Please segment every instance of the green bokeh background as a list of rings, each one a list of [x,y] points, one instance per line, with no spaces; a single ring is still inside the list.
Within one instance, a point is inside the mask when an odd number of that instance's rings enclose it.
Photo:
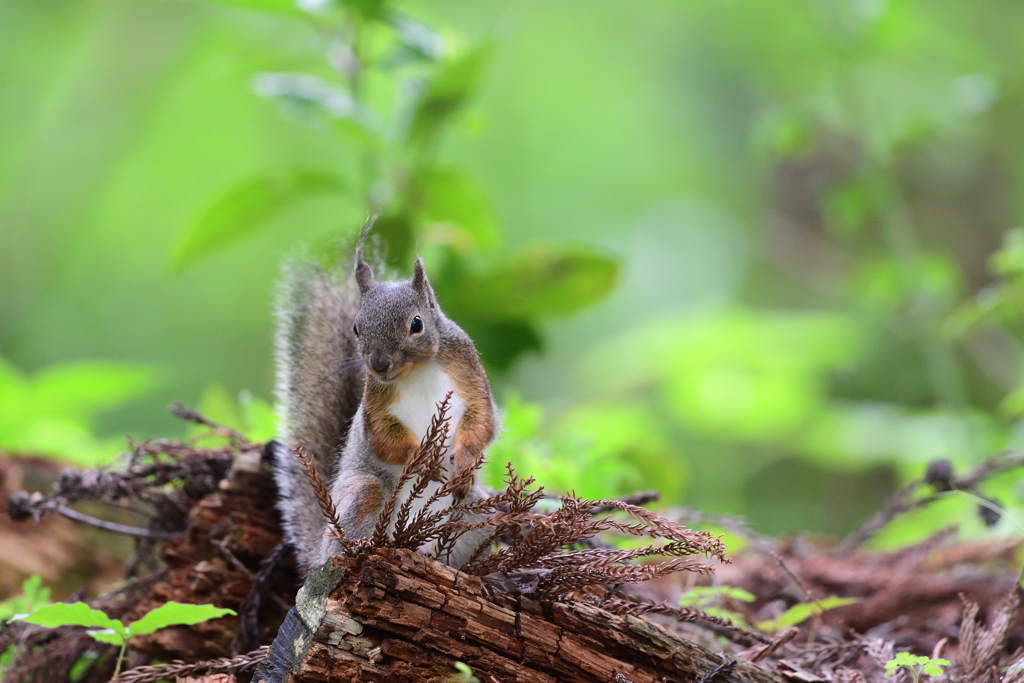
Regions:
[[[485,40],[492,44],[478,87],[438,147],[438,158],[472,178],[499,240],[467,246],[467,259],[500,260],[545,243],[607,255],[619,267],[614,289],[592,306],[531,321],[543,348],[506,359],[486,355],[507,426],[491,460],[510,460],[551,487],[600,497],[659,487],[668,503],[745,516],[763,533],[846,533],[934,457],[966,466],[1020,442],[1022,332],[1019,234],[1024,163],[1024,6],[1014,2],[934,0],[555,2],[399,2],[394,7],[444,35],[453,55]],[[254,75],[265,71],[333,75],[324,58],[337,36],[314,16],[248,8],[282,3],[131,0],[0,0],[0,412],[0,448],[88,463],[116,454],[123,433],[144,437],[185,433],[164,407],[177,399],[266,437],[272,418],[272,295],[283,256],[353,235],[368,208],[358,193],[314,196],[283,209],[250,234],[177,270],[169,267],[196,217],[241,182],[268,170],[302,166],[358,175],[361,142],[254,93]],[[951,500],[890,528],[879,544],[901,543],[953,522],[970,534],[1018,533],[1010,520],[986,530],[969,502]],[[1005,476],[985,490],[1014,516],[1024,507],[1016,476]],[[366,98],[387,109],[401,76],[371,82]],[[431,273],[432,232],[415,232]],[[439,287],[442,304],[459,296]]]

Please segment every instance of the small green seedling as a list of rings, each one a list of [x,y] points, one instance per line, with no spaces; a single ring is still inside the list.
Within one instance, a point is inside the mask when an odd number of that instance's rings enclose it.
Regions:
[[[49,603],[50,597],[50,589],[42,586],[42,578],[38,575],[31,575],[22,584],[23,594],[0,602],[0,622],[5,622],[19,615],[30,612]],[[4,676],[7,668],[15,656],[17,649],[17,644],[11,644],[0,656],[0,679]]]
[[[81,602],[71,603],[59,603],[41,607],[26,615],[18,615],[13,619],[48,628],[57,628],[63,626],[80,626],[88,629],[88,634],[100,642],[120,647],[114,678],[119,674],[127,643],[132,636],[147,635],[165,627],[177,625],[190,625],[227,615],[235,615],[234,611],[207,605],[184,604],[169,602],[148,612],[139,619],[126,625],[119,620],[113,619]]]
[[[42,578],[38,575],[32,575],[22,583],[23,594],[0,602],[0,621],[6,621],[20,614],[26,614],[49,603],[50,597],[50,589],[42,586]]]
[[[457,673],[449,679],[449,683],[479,683],[479,679],[474,675],[471,668],[463,662],[456,662],[454,666],[456,667]]]
[[[799,603],[789,608],[776,619],[760,622],[756,625],[760,630],[768,632],[776,632],[799,624],[812,616],[820,614],[828,610],[858,602],[857,598],[843,598],[831,596],[823,600],[809,603]]]
[[[907,670],[915,683],[919,683],[920,674],[923,673],[929,676],[937,676],[942,674],[942,667],[950,665],[950,661],[945,659],[935,659],[923,656],[914,655],[908,652],[900,652],[885,664],[885,674],[890,677],[897,669],[902,668]]]
[[[689,607],[701,610],[710,615],[726,619],[738,624],[744,624],[745,620],[742,615],[718,606],[723,599],[732,599],[749,603],[755,601],[755,596],[742,589],[724,585],[717,586],[699,586],[690,589],[679,598],[678,604],[683,607]]]

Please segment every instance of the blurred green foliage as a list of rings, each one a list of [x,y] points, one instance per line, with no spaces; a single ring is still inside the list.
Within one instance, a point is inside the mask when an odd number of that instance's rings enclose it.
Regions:
[[[52,366],[27,378],[0,357],[0,444],[4,449],[31,454],[49,455],[84,466],[94,466],[108,461],[123,445],[120,439],[98,439],[93,435],[96,415],[123,405],[143,395],[154,386],[157,373],[147,368],[109,362],[81,362]]]
[[[49,604],[50,600],[50,589],[42,585],[42,578],[38,575],[32,575],[25,579],[22,585],[22,595],[10,598],[0,603],[0,621],[7,622],[14,616],[27,614],[42,606]]]
[[[856,603],[860,600],[856,598],[842,598],[834,596],[830,596],[822,600],[806,603],[798,603],[792,606],[775,619],[758,623],[756,628],[768,632],[776,632],[800,624],[812,616],[821,615],[824,611]]]
[[[443,307],[476,339],[503,406],[504,433],[490,453],[487,477],[496,481],[506,459],[550,488],[603,497],[643,488],[660,488],[666,501],[750,517],[759,531],[846,533],[934,457],[948,458],[958,470],[1022,442],[1024,409],[1024,235],[1021,231],[1024,103],[1023,7],[990,0],[885,0],[620,3],[602,0],[580,4],[355,0],[52,0],[6,0],[0,11],[0,139],[0,357],[0,447],[94,461],[113,433],[166,434],[183,431],[160,411],[174,399],[197,405],[211,417],[263,439],[273,433],[270,300],[280,258],[306,245],[310,257],[332,260],[373,206],[385,209],[375,231],[391,268],[405,275],[415,251],[423,255]],[[986,528],[970,500],[951,498],[898,521],[876,539],[880,545],[904,543],[952,522],[971,534],[1016,533],[1006,520]],[[1024,503],[1019,474],[1009,473],[986,483],[983,494],[1020,519]],[[98,375],[59,380],[80,364]]]
[[[677,601],[680,606],[701,610],[710,615],[729,620],[737,625],[746,626],[747,622],[743,616],[722,606],[722,603],[728,600],[750,603],[755,601],[755,596],[742,589],[724,585],[715,585],[711,586],[696,586],[685,592]]]

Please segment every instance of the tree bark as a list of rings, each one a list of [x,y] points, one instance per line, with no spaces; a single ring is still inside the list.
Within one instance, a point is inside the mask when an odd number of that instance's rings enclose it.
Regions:
[[[480,681],[551,683],[555,681],[587,683],[686,681],[725,683],[780,683],[780,677],[744,661],[733,662],[642,618],[616,615],[592,606],[570,602],[540,602],[524,597],[490,597],[483,581],[408,550],[376,549],[350,560],[338,557],[331,560],[336,584],[329,591],[318,626],[311,628],[312,638],[281,636],[274,644],[270,657],[305,650],[305,654],[292,660],[288,673],[260,669],[252,680],[267,683],[328,683],[356,681],[446,681],[456,673],[455,662],[465,662]],[[307,584],[307,599],[315,598]],[[325,565],[320,577],[331,574]]]

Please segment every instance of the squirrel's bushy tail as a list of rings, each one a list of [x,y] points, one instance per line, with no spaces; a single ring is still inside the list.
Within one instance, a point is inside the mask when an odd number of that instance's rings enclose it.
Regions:
[[[275,479],[278,487],[278,504],[287,540],[294,546],[301,571],[306,572],[321,548],[325,522],[311,486],[302,473],[293,449],[297,443],[313,456],[321,477],[328,482],[333,481],[342,447],[362,395],[364,372],[353,327],[359,304],[358,292],[350,275],[328,272],[312,263],[286,263],[277,301],[276,361],[277,365],[276,397],[279,405],[280,424],[278,442],[274,444]]]

